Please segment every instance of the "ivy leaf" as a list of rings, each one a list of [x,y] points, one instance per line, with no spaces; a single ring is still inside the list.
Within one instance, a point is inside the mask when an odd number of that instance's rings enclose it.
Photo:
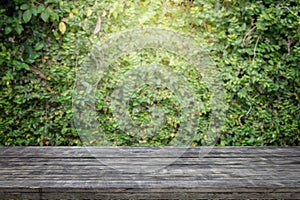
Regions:
[[[20,9],[22,10],[26,10],[29,9],[30,6],[28,4],[25,4],[21,5]]]
[[[15,60],[12,62],[16,69],[17,70],[25,69],[28,70],[31,68],[25,63],[20,62],[16,60]]]
[[[59,25],[59,31],[63,34],[64,34],[66,30],[66,26],[64,22],[60,22]]]
[[[42,12],[41,17],[44,22],[48,22],[47,21],[49,17],[49,13],[47,12]]]
[[[51,20],[55,21],[59,21],[59,15],[57,13],[53,12],[51,14]]]
[[[15,29],[18,34],[20,35],[24,29],[23,30],[23,26],[18,24]]]
[[[25,23],[29,22],[32,16],[32,14],[31,10],[26,10],[23,14],[23,19]]]
[[[39,5],[37,8],[37,13],[42,13],[43,9],[44,11],[44,6],[43,5]]]
[[[5,27],[5,34],[7,34],[11,33],[12,29],[10,26],[6,26],[8,27]]]
[[[31,9],[32,14],[35,16],[37,16],[38,12],[38,7],[36,6],[32,6]]]
[[[44,43],[43,42],[39,42],[34,46],[36,47],[34,47],[36,51],[37,51],[41,50],[44,46]]]

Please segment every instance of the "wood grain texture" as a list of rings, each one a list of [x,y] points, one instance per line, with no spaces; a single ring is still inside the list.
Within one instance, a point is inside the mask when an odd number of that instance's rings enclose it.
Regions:
[[[181,147],[80,147],[0,147],[0,199],[104,199],[192,199],[215,198],[265,198],[288,199],[300,199],[300,147],[191,147],[187,148]]]

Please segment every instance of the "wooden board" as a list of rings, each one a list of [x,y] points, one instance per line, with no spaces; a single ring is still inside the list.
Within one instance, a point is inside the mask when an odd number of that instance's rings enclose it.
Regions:
[[[188,147],[87,147],[0,147],[0,199],[101,199],[105,198],[130,199],[180,199],[223,198],[265,198],[288,199],[300,199],[300,147]]]

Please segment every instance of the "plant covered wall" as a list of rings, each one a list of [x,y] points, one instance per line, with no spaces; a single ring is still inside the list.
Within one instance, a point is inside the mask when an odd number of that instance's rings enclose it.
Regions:
[[[15,0],[1,2],[0,11],[0,72],[1,76],[0,89],[0,145],[82,145],[72,119],[72,94],[76,78],[76,70],[81,66],[94,44],[105,40],[107,34],[123,31],[129,28],[146,27],[160,27],[176,31],[194,37],[200,45],[205,46],[222,76],[226,93],[226,102],[229,108],[217,145],[299,145],[299,112],[299,51],[300,23],[299,0],[283,1],[255,1],[173,0],[115,1],[111,0],[97,1],[88,0],[69,1],[57,0],[39,1]],[[186,63],[169,52],[158,52],[146,51],[125,55],[117,61],[106,82],[101,85],[99,96],[100,101],[96,104],[99,119],[114,145],[165,145],[176,132],[176,127],[181,124],[176,117],[180,114],[174,108],[177,104],[172,100],[171,93],[162,89],[156,95],[146,86],[132,104],[132,111],[136,105],[151,100],[149,104],[155,102],[172,111],[173,118],[167,122],[166,128],[156,136],[142,141],[136,141],[130,135],[116,129],[109,107],[102,99],[111,92],[123,70],[129,69],[141,60],[150,63],[154,60],[164,65],[173,67],[186,77],[198,92],[198,98],[205,102],[209,96],[201,82],[201,76],[191,68],[179,68]],[[201,145],[205,136],[205,128],[210,115],[209,104],[204,108],[192,145]],[[139,112],[136,120],[141,124],[148,120],[144,112]]]
[[[217,10],[198,1],[192,11],[195,18],[192,23],[199,29],[205,29],[204,33],[210,42],[212,55],[222,73],[227,93],[229,108],[226,126],[221,144],[230,145],[299,145],[299,74],[300,66],[299,41],[300,33],[299,0],[294,1],[223,1]]]

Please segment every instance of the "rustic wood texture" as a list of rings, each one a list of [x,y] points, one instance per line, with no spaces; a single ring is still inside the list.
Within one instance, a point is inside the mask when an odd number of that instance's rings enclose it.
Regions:
[[[115,199],[174,199],[231,198],[239,199],[244,198],[300,199],[300,147],[220,147],[208,148],[192,147],[188,148],[178,147],[92,147],[0,147],[0,199]]]

